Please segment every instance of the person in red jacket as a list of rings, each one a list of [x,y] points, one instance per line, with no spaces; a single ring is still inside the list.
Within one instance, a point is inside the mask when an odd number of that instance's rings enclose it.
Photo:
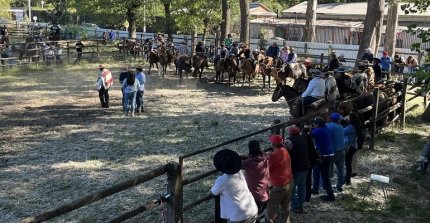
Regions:
[[[113,83],[113,80],[111,72],[102,65],[100,63],[99,68],[99,77],[97,81],[97,89],[99,92],[99,96],[101,104],[101,107],[109,108],[109,93],[108,91],[110,87]]]
[[[288,151],[284,147],[283,143],[283,139],[281,135],[273,135],[268,138],[272,144],[274,151],[269,154],[269,183],[271,186],[270,193],[270,197],[267,204],[266,211],[266,222],[273,223],[277,218],[277,222],[281,222],[283,223],[290,222],[289,214],[290,210],[290,203],[293,186],[294,185],[291,167],[291,160]]]

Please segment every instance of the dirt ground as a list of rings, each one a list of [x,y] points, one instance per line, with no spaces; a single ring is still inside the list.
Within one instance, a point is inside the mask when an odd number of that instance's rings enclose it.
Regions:
[[[157,165],[177,160],[179,156],[271,125],[274,119],[288,120],[288,111],[285,101],[273,103],[270,99],[270,91],[262,90],[258,81],[249,87],[232,86],[204,82],[200,83],[191,78],[182,85],[178,85],[178,78],[170,74],[164,80],[154,72],[147,79],[147,90],[145,94],[145,112],[135,117],[125,116],[121,110],[121,93],[117,80],[110,92],[112,105],[109,109],[101,108],[95,87],[97,64],[85,64],[81,66],[41,68],[11,72],[0,75],[0,222],[17,222],[22,219],[42,212],[127,179],[149,170]],[[360,162],[363,172],[358,178],[354,178],[352,187],[346,187],[344,194],[337,194],[338,203],[322,203],[316,197],[305,207],[306,215],[292,215],[293,222],[369,222],[366,209],[378,214],[384,197],[379,190],[373,188],[371,199],[365,203],[358,203],[359,193],[367,184],[368,176],[374,169],[376,163],[381,170],[397,159],[390,157],[390,163],[385,162],[390,154],[399,149],[391,146],[396,142],[392,142],[386,151],[384,143],[377,150],[377,155],[364,151]],[[165,192],[165,176],[51,220],[50,222],[104,222]],[[211,160],[213,152],[187,159],[184,168],[187,178],[213,167]],[[208,179],[185,188],[185,204],[206,195],[215,177]],[[185,213],[185,222],[209,222],[213,212],[211,202]],[[163,222],[165,210],[161,208],[148,214],[139,216],[126,222]],[[245,153],[247,139],[227,147]],[[268,147],[268,132],[255,137],[263,143],[263,147]],[[120,71],[116,63],[110,66],[116,80]],[[430,132],[421,130],[415,133],[421,141]],[[428,188],[424,188],[423,204],[428,204]],[[420,222],[415,218],[409,218],[408,222]],[[377,216],[375,222],[384,222]],[[419,154],[417,148],[412,156]],[[387,222],[396,222],[390,217]],[[402,165],[408,166],[405,160]]]

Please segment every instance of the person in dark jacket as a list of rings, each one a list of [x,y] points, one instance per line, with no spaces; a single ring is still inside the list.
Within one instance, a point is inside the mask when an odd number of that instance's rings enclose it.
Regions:
[[[122,84],[123,82],[128,76],[130,72],[130,67],[129,65],[125,65],[122,70],[119,76],[119,83]],[[122,105],[124,105],[124,93],[123,88],[121,88],[122,96]]]
[[[365,51],[365,52],[362,57],[362,60],[366,60],[370,62],[373,61],[374,56],[372,52],[372,49],[371,48],[367,48]]]
[[[204,54],[205,52],[206,51],[204,46],[202,42],[198,42],[195,48],[195,52],[198,53]]]
[[[333,71],[339,68],[340,66],[340,62],[336,55],[334,51],[332,51],[331,55],[331,59],[329,65],[329,71]]]
[[[381,80],[382,78],[382,71],[380,65],[380,59],[378,58],[374,58],[373,61],[373,65],[372,67],[374,71],[375,82],[377,82]]]
[[[305,139],[307,144],[307,149],[309,161],[309,165],[307,170],[306,183],[306,195],[305,202],[310,202],[310,200],[312,192],[312,177],[313,171],[312,171],[314,166],[318,166],[319,167],[321,163],[321,161],[320,157],[315,148],[314,142],[312,137],[311,134],[311,128],[305,126],[302,131],[302,135]]]
[[[276,42],[275,41],[272,45],[272,46],[269,47],[266,52],[266,56],[274,58],[277,58],[279,54],[280,50],[280,48],[278,47]]]
[[[301,135],[301,128],[294,126],[288,129],[289,136],[288,140],[291,141],[292,148],[290,148],[289,152],[291,159],[291,165],[294,183],[292,195],[291,206],[291,211],[298,213],[303,213],[303,203],[305,199],[306,191],[306,182],[307,170],[310,164],[308,152],[308,147],[307,142],[305,137]]]

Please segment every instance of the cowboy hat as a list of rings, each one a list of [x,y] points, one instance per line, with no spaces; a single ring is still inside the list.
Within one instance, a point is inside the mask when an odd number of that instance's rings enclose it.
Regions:
[[[99,67],[99,69],[104,68],[104,65],[101,64],[97,67]]]
[[[215,168],[223,173],[231,175],[236,173],[239,172],[242,167],[242,161],[239,155],[235,152],[231,150],[227,149],[224,149],[219,151],[214,155],[213,161]]]
[[[370,66],[374,65],[367,60],[362,60],[364,61],[360,62],[360,65],[366,66]]]
[[[312,75],[314,77],[323,77],[324,75],[322,71],[318,69],[309,69],[309,71]]]

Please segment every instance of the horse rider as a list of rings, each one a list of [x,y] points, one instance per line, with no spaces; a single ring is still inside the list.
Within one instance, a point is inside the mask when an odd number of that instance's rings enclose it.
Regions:
[[[178,58],[177,63],[179,74],[182,75],[182,70],[183,70],[187,69],[185,65],[186,60],[188,60],[188,52],[187,41],[185,41],[180,44],[178,44],[175,48],[175,49],[178,54]]]
[[[250,61],[254,70],[255,70],[256,67],[255,60],[251,55],[251,51],[247,45],[245,44],[242,45],[242,50],[238,53],[239,57],[243,55],[244,58]]]
[[[327,71],[323,74],[325,74],[325,98],[327,102],[330,106],[333,106],[335,101],[339,99],[340,97],[339,91],[337,85],[336,80],[332,74],[334,72],[328,71]]]
[[[286,64],[292,64],[297,62],[297,55],[293,47],[289,47],[289,52],[286,62]]]
[[[231,47],[229,54],[230,52],[230,56],[233,56],[238,55],[239,52],[238,45],[237,43],[233,43],[232,48]]]
[[[286,62],[288,58],[289,51],[288,47],[284,46],[286,47],[283,47],[281,53],[280,52],[280,57],[283,63],[287,63]]]
[[[220,59],[225,59],[229,57],[229,52],[225,45],[223,44],[222,43],[220,48],[218,48],[215,59],[214,63],[215,65],[216,67],[216,65]]]
[[[228,50],[230,50],[232,45],[233,45],[233,39],[231,34],[230,33],[226,36],[228,37],[224,40],[224,44]]]
[[[305,107],[320,99],[324,98],[325,94],[326,84],[325,85],[325,80],[323,79],[325,75],[318,69],[311,69],[310,71],[312,75],[312,79],[309,83],[305,91],[301,96],[303,104]]]
[[[334,51],[331,52],[331,57],[330,62],[328,66],[330,71],[333,71],[339,68],[340,66],[340,62],[336,55],[336,52]]]
[[[206,48],[205,48],[203,43],[200,41],[196,44],[195,51],[196,55],[203,56],[205,59],[205,66],[208,67],[207,58],[206,54],[205,56],[206,50]]]
[[[269,47],[266,52],[266,56],[274,58],[277,58],[279,55],[280,51],[279,47],[278,47],[276,42],[275,42],[272,44],[273,45]]]
[[[368,77],[366,73],[365,72],[365,66],[359,66],[360,72],[358,72],[351,77],[351,89],[353,90],[360,95],[367,93],[368,85]]]

